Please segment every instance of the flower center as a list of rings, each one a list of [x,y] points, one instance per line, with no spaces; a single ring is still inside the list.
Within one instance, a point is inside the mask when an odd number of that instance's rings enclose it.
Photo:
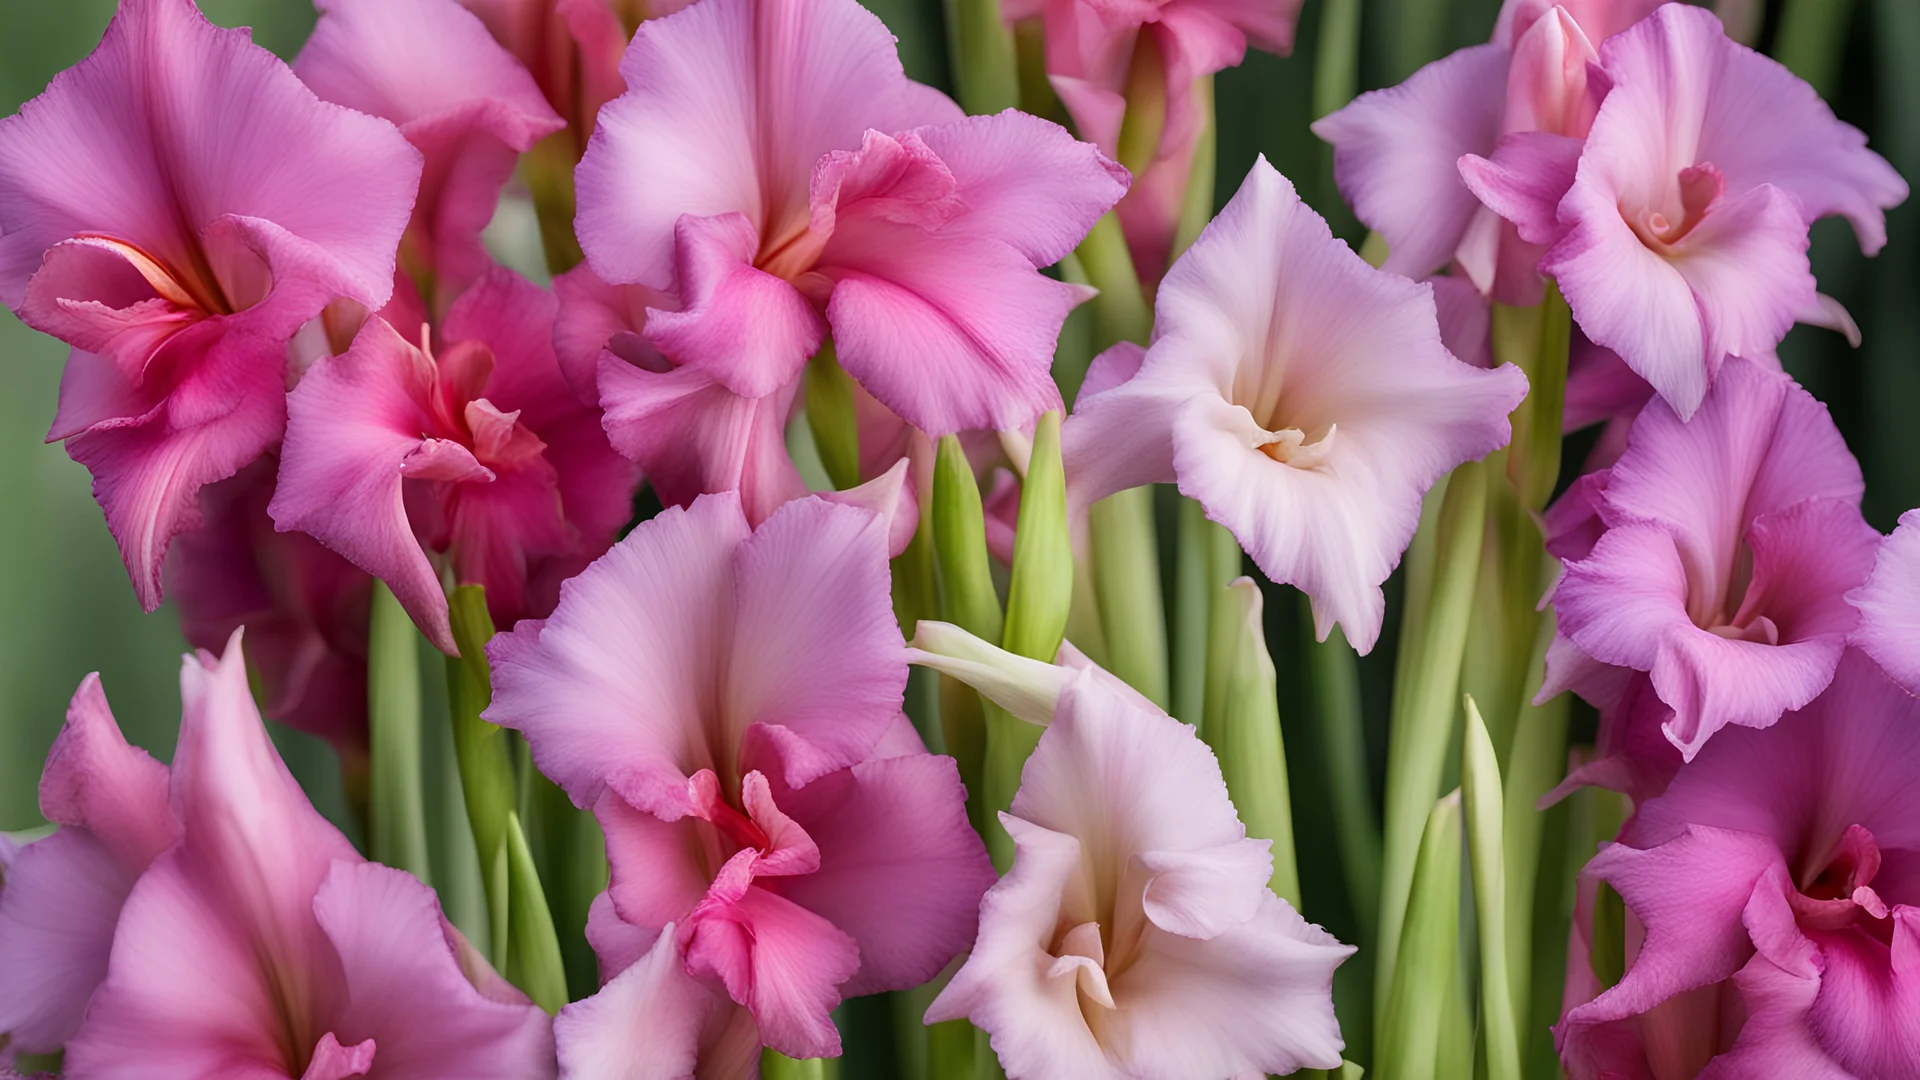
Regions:
[[[1073,927],[1060,937],[1054,948],[1055,959],[1047,974],[1049,979],[1073,977],[1084,1010],[1088,1001],[1101,1008],[1110,1010],[1116,1008],[1105,969],[1105,950],[1098,923],[1090,921]]]
[[[1725,190],[1725,177],[1712,163],[1700,163],[1681,170],[1677,178],[1677,200],[1671,198],[1665,206],[1649,207],[1637,215],[1622,208],[1623,215],[1646,246],[1663,254],[1673,245],[1678,243],[1696,228]]]
[[[1338,427],[1336,423],[1329,426],[1319,438],[1309,441],[1307,433],[1296,427],[1290,427],[1269,433],[1259,447],[1262,452],[1278,462],[1309,470],[1319,468],[1328,461],[1334,445]]]
[[[1788,897],[1801,928],[1831,931],[1859,925],[1875,936],[1890,941],[1889,908],[1871,885],[1881,867],[1881,853],[1871,832],[1858,824],[1850,825],[1831,850],[1803,867],[1796,881],[1797,891]]]

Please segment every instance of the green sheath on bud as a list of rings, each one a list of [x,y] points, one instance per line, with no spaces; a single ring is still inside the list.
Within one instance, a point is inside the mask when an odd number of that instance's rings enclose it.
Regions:
[[[1374,1071],[1381,1080],[1433,1080],[1441,1056],[1442,1028],[1447,1002],[1459,992],[1458,956],[1462,826],[1461,795],[1457,789],[1432,805],[1421,838],[1404,925],[1383,1018],[1374,1040],[1379,1052]]]
[[[1250,837],[1272,841],[1273,869],[1269,887],[1298,910],[1301,901],[1292,827],[1288,777],[1276,693],[1276,673],[1262,630],[1263,601],[1256,583],[1243,576],[1225,587],[1216,598],[1209,648],[1220,683],[1208,696],[1209,710],[1199,732],[1217,756],[1233,803]]]
[[[369,802],[369,848],[374,859],[429,881],[428,845],[423,787],[421,693],[416,627],[384,582],[375,580],[370,610],[367,671],[371,762]]]
[[[1488,1080],[1519,1080],[1521,1074],[1518,1024],[1513,1000],[1508,955],[1507,899],[1505,877],[1504,803],[1502,783],[1494,747],[1478,708],[1470,695],[1464,698],[1465,720],[1461,768],[1480,951],[1481,987],[1481,1029],[1485,1044]]]
[[[861,484],[859,437],[853,380],[839,365],[831,338],[825,340],[804,369],[805,410],[817,453],[830,481],[836,490],[847,490]]]

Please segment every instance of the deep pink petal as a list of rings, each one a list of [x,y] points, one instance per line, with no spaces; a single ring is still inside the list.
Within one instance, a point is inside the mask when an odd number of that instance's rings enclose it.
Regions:
[[[1520,237],[1528,243],[1543,245],[1555,243],[1564,231],[1557,218],[1558,206],[1573,181],[1582,146],[1580,140],[1538,131],[1525,131],[1504,136],[1489,159],[1472,154],[1461,157],[1458,167],[1463,180],[1480,202],[1517,227]]]
[[[858,944],[828,921],[764,889],[749,887],[736,902],[714,900],[679,930],[689,973],[719,977],[733,997],[751,1010],[764,1044],[793,1057],[839,1056],[841,1039],[828,1014],[841,998],[837,988],[859,969]]]
[[[661,933],[653,947],[592,997],[565,1007],[554,1022],[561,1076],[567,1080],[599,1080],[610,1076],[628,1080],[681,1080],[691,1076],[739,1077],[758,1064],[759,1043],[748,1013],[687,975],[673,933]],[[729,1028],[745,1029],[728,1039]]]
[[[738,547],[734,557],[733,633],[726,675],[727,706],[740,728],[782,747],[785,783],[794,787],[862,760],[898,716],[907,678],[904,647],[889,590],[887,528],[877,513],[805,498],[785,505]]]
[[[586,263],[554,278],[553,287],[559,303],[554,328],[554,347],[564,377],[582,403],[592,405],[600,403],[597,376],[600,354],[608,350],[627,362],[656,373],[673,367],[642,335],[649,309],[671,310],[679,305],[676,298],[641,285],[615,286],[602,281]]]
[[[664,505],[685,506],[702,494],[737,491],[751,521],[757,524],[786,502],[805,494],[805,486],[787,451],[784,439],[785,423],[799,385],[757,400],[738,396],[698,368],[676,368],[660,374],[633,365],[609,353],[601,353],[600,391],[606,430],[617,450],[638,464]]]
[[[278,486],[269,510],[278,528],[305,532],[386,583],[419,626],[441,650],[454,654],[444,591],[410,524],[403,495],[401,466],[434,428],[425,411],[432,378],[431,362],[382,320],[373,318],[361,329],[348,353],[315,362],[289,399],[289,421]]]
[[[114,933],[125,900],[145,865],[125,866],[101,840],[86,830],[68,827],[22,848],[5,871],[5,888],[0,893],[0,961],[8,974],[0,983],[0,1029],[9,1032],[9,1049],[27,1053],[51,1053],[68,1041],[79,1027],[95,990],[106,975]]]
[[[553,1021],[524,997],[503,1003],[485,996],[463,974],[432,891],[408,874],[375,864],[336,862],[313,899],[313,914],[337,952],[351,1001],[333,1026],[341,1041],[374,1040],[380,1070],[403,1076],[459,1076],[485,1080],[513,1080],[554,1074]]]
[[[921,754],[868,762],[830,774],[780,796],[781,807],[803,826],[820,849],[820,866],[815,873],[766,882],[766,886],[850,933],[859,947],[860,971],[841,989],[845,997],[916,986],[932,978],[974,940],[980,896],[996,879],[984,848],[965,816],[965,792],[952,759]]]
[[[1465,154],[1491,155],[1500,136],[1510,52],[1504,45],[1488,45],[1466,48],[1420,69],[1403,84],[1363,95],[1313,125],[1315,133],[1335,147],[1335,174],[1342,194],[1358,216],[1386,240],[1390,252],[1382,269],[1414,277],[1426,276],[1450,261],[1479,203],[1459,178],[1456,163]]]
[[[675,225],[676,277],[684,307],[677,311],[654,311],[648,319],[642,335],[672,362],[706,371],[733,392],[749,398],[765,397],[793,381],[826,334],[825,321],[791,284],[754,266],[761,239],[747,215],[736,212],[706,217],[682,216]]]
[[[322,0],[322,16],[293,67],[297,75],[323,99],[393,121],[425,157],[425,169],[413,216],[409,271],[429,275],[441,297],[455,296],[491,262],[478,240],[522,151],[565,124],[547,103],[530,74],[488,34],[483,23],[451,0],[388,4],[382,0]]]
[[[486,718],[526,734],[538,767],[567,791],[578,806],[592,806],[605,785],[642,810],[666,809],[676,818],[686,810],[685,783],[693,771],[713,767],[702,740],[689,740],[686,730],[711,708],[711,694],[718,685],[732,604],[734,550],[750,531],[736,497],[711,495],[642,523],[608,553],[563,587],[561,602],[551,617],[498,635],[488,648],[494,675],[494,699]]]
[[[959,118],[954,104],[904,78],[890,34],[880,20],[849,0],[726,0],[687,8],[670,19],[649,20],[636,35],[620,67],[630,89],[606,108],[578,173],[581,245],[598,273],[608,281],[668,288],[674,282],[674,229],[681,216],[706,217],[745,213],[759,236],[784,240],[807,222],[807,185],[816,161],[828,151],[855,149],[868,128],[890,132]]]

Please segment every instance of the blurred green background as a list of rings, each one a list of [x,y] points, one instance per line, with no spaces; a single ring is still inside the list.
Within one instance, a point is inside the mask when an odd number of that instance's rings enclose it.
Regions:
[[[66,699],[85,672],[98,669],[127,735],[163,759],[170,755],[178,715],[177,666],[183,643],[167,608],[149,617],[139,611],[82,469],[42,438],[53,413],[64,347],[0,313],[0,584],[0,830],[39,825],[34,789],[41,761],[62,719]],[[1920,496],[1920,208],[1911,202],[1890,214],[1888,249],[1876,260],[1862,259],[1845,224],[1831,220],[1815,228],[1813,261],[1823,289],[1846,303],[1864,329],[1865,345],[1855,352],[1831,332],[1797,328],[1781,350],[1790,370],[1830,406],[1867,473],[1867,517],[1885,531]],[[1920,0],[1749,0],[1751,42],[1784,58],[1823,90],[1841,116],[1869,132],[1873,145],[1910,179],[1920,177]],[[1317,36],[1328,0],[1306,0],[1294,57],[1250,54],[1242,67],[1217,76],[1219,163],[1217,200],[1224,203],[1258,153],[1264,153],[1343,234],[1357,244],[1361,231],[1333,190],[1327,152],[1309,133]],[[1269,631],[1283,685],[1307,914],[1347,941],[1360,940],[1347,914],[1321,777],[1312,770],[1311,729],[1298,724],[1299,616],[1291,589],[1269,593]],[[1360,0],[1362,9],[1359,89],[1396,83],[1427,59],[1488,38],[1499,0]],[[93,47],[113,10],[112,0],[0,0],[0,114],[10,113]],[[948,84],[940,0],[867,0],[896,32],[909,73],[936,86]],[[260,43],[290,58],[315,18],[306,0],[202,0],[209,17],[225,25],[252,25]],[[1391,615],[1383,647],[1362,663],[1376,788],[1384,766],[1384,717],[1394,629]],[[325,751],[302,737],[279,733],[290,759],[324,808],[337,812],[339,804]],[[1585,448],[1577,436],[1568,456],[1574,464]]]

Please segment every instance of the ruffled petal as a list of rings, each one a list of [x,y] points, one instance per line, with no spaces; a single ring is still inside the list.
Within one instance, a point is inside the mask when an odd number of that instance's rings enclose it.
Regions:
[[[1848,595],[1848,600],[1861,612],[1861,621],[1852,641],[1910,692],[1920,693],[1920,511],[1909,511],[1901,517],[1898,528],[1880,545],[1872,573],[1861,587]]]
[[[751,1044],[731,1046],[733,1058],[747,1058],[757,1068],[759,1045],[750,1020],[729,1025],[729,1018],[747,1011],[717,995],[686,973],[672,931],[661,934],[651,949],[591,997],[563,1008],[553,1024],[564,1080],[684,1080],[696,1076],[730,1080],[750,1074],[745,1061],[736,1061],[731,1069],[725,1066],[727,1042]],[[746,1028],[746,1039],[724,1039],[729,1026]]]

